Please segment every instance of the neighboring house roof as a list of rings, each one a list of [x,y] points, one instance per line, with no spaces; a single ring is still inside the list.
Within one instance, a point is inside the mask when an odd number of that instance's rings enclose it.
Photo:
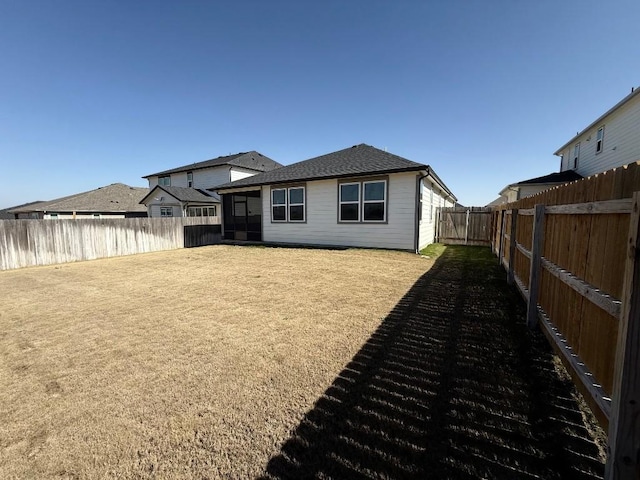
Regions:
[[[97,189],[52,200],[12,209],[11,213],[45,212],[49,211],[56,212],[138,212],[145,212],[146,208],[139,204],[141,198],[148,194],[149,188],[133,187],[120,183],[116,183]]]
[[[151,197],[156,194],[159,190],[163,191],[182,202],[191,203],[199,203],[210,204],[214,202],[220,202],[220,198],[217,194],[198,189],[187,187],[182,187],[162,186],[158,185],[151,190],[145,197],[140,200],[141,204],[146,202]]]
[[[565,148],[570,145],[576,142],[577,139],[585,132],[597,126],[599,127],[605,118],[626,104],[632,99],[636,96],[640,94],[640,87],[632,89],[631,93],[626,96],[619,102],[599,117],[580,132],[579,132],[555,152],[554,155],[561,155]]]
[[[572,170],[565,170],[567,171],[553,173],[546,175],[522,181],[508,185],[499,192],[501,196],[506,190],[521,186],[532,185],[551,185],[562,184],[572,182],[583,178],[581,175]]]
[[[489,207],[501,205],[507,203],[507,202],[506,198],[501,196],[495,199],[486,205],[484,206]]]
[[[31,202],[11,207],[0,210],[0,218],[1,220],[8,219],[13,219],[15,218],[13,213],[12,212],[17,209],[18,209],[39,203],[42,203],[42,201],[34,201],[36,202]]]
[[[401,157],[365,144],[360,144],[342,150],[313,158],[249,177],[215,187],[211,190],[220,191],[226,189],[303,181],[368,175],[409,171],[428,170],[444,190],[454,198],[452,194],[427,165],[411,161]]]
[[[281,164],[267,157],[256,151],[251,151],[247,152],[241,152],[233,155],[223,156],[212,159],[191,164],[143,176],[142,178],[147,178],[153,176],[167,175],[173,173],[183,172],[224,165],[236,166],[256,171],[263,172],[270,171],[282,167]]]

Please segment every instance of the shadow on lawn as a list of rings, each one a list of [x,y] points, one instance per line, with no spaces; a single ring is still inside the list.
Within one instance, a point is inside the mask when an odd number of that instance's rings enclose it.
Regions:
[[[551,350],[542,334],[529,332],[524,325],[524,306],[516,292],[505,285],[503,273],[488,249],[469,247],[449,247],[432,268],[416,282],[305,417],[266,468],[265,479],[306,478],[462,478],[542,478],[593,479],[602,477],[604,467],[598,458],[598,451],[586,429],[570,383],[556,374]]]

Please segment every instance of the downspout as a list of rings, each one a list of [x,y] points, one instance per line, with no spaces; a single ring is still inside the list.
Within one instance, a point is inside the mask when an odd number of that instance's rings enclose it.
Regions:
[[[427,174],[417,177],[416,191],[415,208],[414,231],[414,250],[416,254],[419,254],[419,238],[420,216],[421,213],[420,204],[421,184],[423,179],[431,175],[431,171],[430,166],[427,166]]]

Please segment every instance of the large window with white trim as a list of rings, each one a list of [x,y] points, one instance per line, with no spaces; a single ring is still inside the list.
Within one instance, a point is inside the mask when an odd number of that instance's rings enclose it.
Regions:
[[[188,207],[187,212],[187,216],[191,217],[210,216],[217,216],[217,206],[211,206],[209,207]]]
[[[369,222],[373,223],[378,222],[382,223],[387,221],[387,179],[370,179],[372,180],[354,181],[347,181],[339,183],[338,204],[338,221],[342,223]]]
[[[573,169],[576,169],[578,165],[580,152],[580,144],[578,141],[578,143],[574,145],[573,160]]]
[[[282,188],[273,188],[271,191],[271,208],[272,212],[271,217],[272,222],[306,222],[306,211],[305,186],[293,186]]]
[[[160,176],[158,179],[158,185],[163,186],[171,186],[171,179],[170,175],[166,176]]]

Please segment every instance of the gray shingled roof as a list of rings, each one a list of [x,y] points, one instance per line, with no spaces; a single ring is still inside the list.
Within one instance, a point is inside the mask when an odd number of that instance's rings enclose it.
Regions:
[[[133,187],[120,183],[116,183],[93,190],[52,200],[33,204],[11,210],[11,213],[50,212],[146,212],[146,208],[138,202],[149,192],[149,188]]]
[[[33,201],[35,202],[30,202],[23,204],[11,207],[10,207],[0,210],[0,219],[2,220],[11,219],[15,219],[15,217],[13,213],[12,213],[14,210],[44,202],[42,201]]]
[[[202,203],[210,204],[213,202],[220,202],[220,198],[217,194],[208,192],[198,189],[188,187],[162,186],[157,185],[145,197],[140,200],[141,204],[149,197],[156,194],[156,190],[163,190],[181,202]]]
[[[237,166],[261,172],[270,171],[282,167],[281,164],[267,157],[256,151],[250,151],[248,152],[241,152],[233,155],[223,156],[208,160],[190,164],[159,172],[147,175],[141,178],[147,178],[152,176],[156,176],[188,171],[223,165]]]
[[[415,171],[427,169],[427,165],[414,162],[365,144],[360,144],[349,148],[296,163],[274,170],[221,185],[212,189],[216,191],[232,188],[322,179],[397,172],[406,171]]]
[[[552,173],[547,175],[534,178],[518,182],[514,185],[540,184],[553,183],[566,183],[582,179],[583,177],[579,174],[572,170],[567,170],[567,171]]]

